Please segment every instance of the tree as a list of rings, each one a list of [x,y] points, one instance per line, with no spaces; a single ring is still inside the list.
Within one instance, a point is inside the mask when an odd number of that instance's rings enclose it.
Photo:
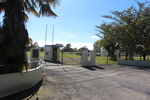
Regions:
[[[64,52],[71,52],[72,51],[71,44],[69,42],[63,49]]]
[[[96,53],[100,53],[101,45],[100,44],[101,40],[97,40],[94,44],[93,47]]]
[[[72,48],[72,52],[77,52],[78,51],[77,48]]]
[[[86,46],[84,46],[78,49],[78,52],[82,52],[84,50],[90,51],[89,50]]]
[[[120,49],[121,49],[126,52],[126,60],[128,56],[129,53],[129,60],[133,60],[133,54],[135,51],[137,47],[137,45],[143,45],[144,47],[144,49],[139,49],[137,50],[141,50],[141,55],[142,53],[144,60],[147,54],[148,56],[149,52],[148,52],[150,49],[149,42],[150,44],[150,33],[149,35],[150,27],[150,22],[149,18],[150,14],[149,2],[147,2],[141,3],[137,2],[139,8],[137,9],[133,6],[132,6],[126,10],[120,11],[111,11],[111,13],[115,16],[105,15],[103,17],[111,19],[114,21],[112,25],[111,24],[109,25],[113,28],[108,27],[108,25],[102,24],[99,28],[98,26],[96,27],[100,29],[99,31],[100,33],[98,34],[103,34],[104,38],[102,38],[106,41],[115,40],[117,44],[118,43],[121,43],[122,45]],[[104,30],[107,26],[108,30],[102,31],[100,30]],[[114,37],[115,35],[115,39]],[[102,26],[103,25],[105,26]],[[109,32],[110,31],[112,32]]]
[[[103,47],[108,51],[108,54],[111,58],[111,60],[115,60],[116,59],[115,52],[117,48],[115,45],[116,45],[116,31],[114,27],[117,26],[113,23],[104,23],[106,22],[102,23],[100,26],[96,26],[96,29],[97,27],[99,32],[101,32],[99,33],[103,35],[103,39],[99,41],[99,44]],[[98,36],[100,35],[98,34],[97,34]]]
[[[21,72],[23,68],[23,66],[28,66],[27,62],[26,51],[26,47],[28,43],[28,34],[27,30],[24,24],[26,20],[27,22],[28,17],[26,13],[26,12],[35,14],[37,17],[44,16],[50,16],[57,17],[57,16],[51,9],[51,4],[54,8],[58,3],[59,5],[59,1],[57,0],[1,0],[4,2],[0,2],[0,13],[4,10],[3,25],[0,32],[0,36],[2,41],[0,43],[0,63],[1,65],[5,65],[5,72],[9,73],[10,72]],[[0,73],[4,73],[4,71],[0,69]],[[36,10],[36,9],[40,11],[38,13]]]
[[[33,45],[33,47],[38,48],[39,47],[38,42],[35,42]]]
[[[44,47],[40,47],[40,52],[44,52]]]

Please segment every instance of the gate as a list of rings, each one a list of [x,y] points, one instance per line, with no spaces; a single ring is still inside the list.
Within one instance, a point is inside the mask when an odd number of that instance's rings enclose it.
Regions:
[[[61,52],[60,57],[59,56],[60,60],[59,61],[63,64],[69,64],[76,65],[80,65],[80,62],[81,54],[76,53],[72,52]]]

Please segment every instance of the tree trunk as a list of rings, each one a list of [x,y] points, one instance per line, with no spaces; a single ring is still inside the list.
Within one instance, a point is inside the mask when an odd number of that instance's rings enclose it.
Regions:
[[[23,0],[6,0],[5,10],[4,21],[4,28],[3,28],[5,36],[5,41],[2,43],[0,53],[1,51],[1,56],[3,56],[3,60],[2,60],[4,65],[5,65],[7,73],[8,72],[21,72],[23,68],[23,66],[27,66],[26,50],[26,46],[28,39],[28,33],[26,29],[25,30],[24,19],[24,13]]]
[[[143,58],[144,62],[146,59],[146,57],[148,53],[148,51],[143,51]]]
[[[126,51],[125,55],[126,53],[126,57],[125,60],[128,60],[128,51]]]
[[[133,55],[134,51],[129,51],[129,60],[133,60]]]

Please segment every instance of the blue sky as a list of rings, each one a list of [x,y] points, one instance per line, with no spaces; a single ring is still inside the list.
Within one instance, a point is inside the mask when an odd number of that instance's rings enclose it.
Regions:
[[[67,43],[70,43],[72,47],[73,48],[77,47],[78,48],[85,46],[89,48],[91,51],[93,48],[93,44],[95,41],[101,39],[95,36],[97,32],[95,27],[96,25],[100,25],[103,21],[108,22],[112,21],[111,20],[101,17],[103,15],[111,15],[110,11],[113,10],[121,11],[126,9],[133,5],[137,6],[136,2],[133,0],[61,0],[60,5],[58,6],[54,9],[53,10],[58,16],[57,18],[49,17],[44,17],[38,18],[33,15],[29,14],[30,19],[26,24],[30,38],[32,38],[34,42],[38,42],[39,46],[44,46],[45,44],[45,40],[46,26],[47,24],[47,42],[46,44],[52,44],[52,34],[53,24],[54,26],[54,39],[53,44],[57,43],[62,44],[65,46]],[[140,2],[144,2],[147,0],[137,0]],[[0,15],[0,21],[2,21],[2,15]]]

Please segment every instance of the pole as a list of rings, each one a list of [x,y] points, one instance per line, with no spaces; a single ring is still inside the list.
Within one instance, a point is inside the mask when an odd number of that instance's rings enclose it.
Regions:
[[[52,37],[52,45],[53,45],[54,33],[54,24],[53,26]]]
[[[47,25],[46,23],[46,28],[45,39],[45,45],[46,45],[47,33]]]
[[[62,66],[63,64],[63,50],[62,52]]]
[[[108,56],[107,54],[107,58],[106,61],[107,59],[106,63],[108,66]]]

